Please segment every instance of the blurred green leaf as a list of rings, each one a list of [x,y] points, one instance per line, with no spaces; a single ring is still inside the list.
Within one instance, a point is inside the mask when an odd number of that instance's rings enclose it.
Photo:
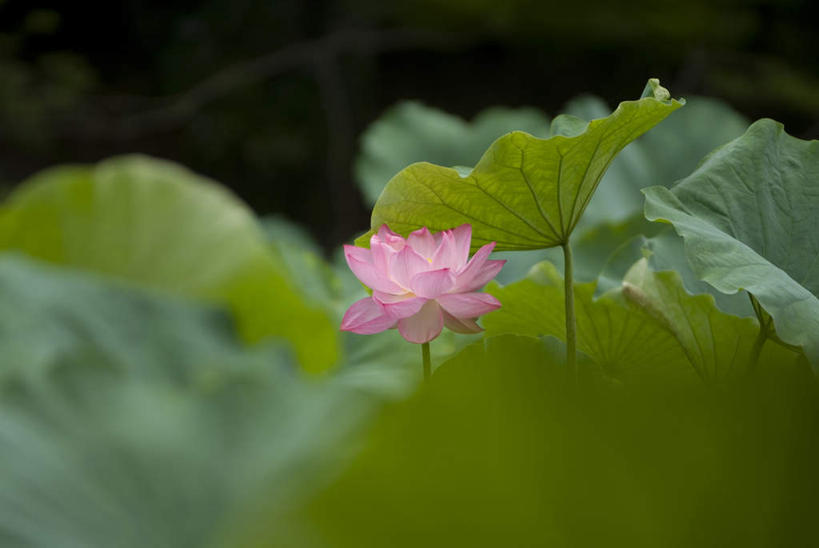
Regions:
[[[805,367],[762,368],[768,374],[757,379],[738,379],[724,386],[644,388],[603,385],[587,392],[568,387],[546,341],[504,334],[473,345],[442,366],[427,389],[386,415],[374,430],[361,456],[330,488],[294,517],[305,534],[293,545],[348,547],[486,546],[621,547],[762,547],[811,545],[813,535],[811,512],[819,478],[813,465],[819,453],[816,437],[804,435],[819,426],[818,388]],[[278,530],[269,524],[242,547],[282,545]]]
[[[569,116],[560,116],[553,120],[550,139],[539,139],[522,132],[514,132],[497,139],[468,176],[462,177],[457,170],[424,163],[413,164],[400,172],[387,185],[373,209],[371,226],[374,230],[386,223],[394,230],[403,234],[424,226],[436,231],[467,223],[473,226],[473,247],[496,240],[499,250],[536,249],[552,247],[567,241],[610,162],[622,148],[655,125],[684,103],[668,99],[668,92],[652,79],[649,96],[639,100],[623,102],[609,117],[585,123]]]
[[[117,277],[227,306],[235,316],[241,336],[252,343],[270,336],[284,337],[292,346],[302,365],[309,371],[323,371],[338,360],[337,326],[312,296],[299,293],[296,283],[266,244],[260,228],[249,209],[224,188],[173,163],[139,156],[127,156],[107,160],[91,167],[59,167],[37,174],[15,190],[3,204],[0,220],[0,248],[15,249],[48,261]]]
[[[233,326],[227,314],[218,308],[90,273],[58,268],[17,254],[1,253],[0,259],[0,346],[4,349],[0,364],[0,387],[24,381],[40,382],[61,367],[86,366],[106,372],[123,372],[142,378],[160,377],[185,382],[207,377],[211,365],[240,358],[240,349],[233,335]]]
[[[225,314],[211,307],[94,274],[58,268],[4,253],[0,258],[0,389],[0,543],[5,547],[128,548],[149,546],[174,548],[219,546],[258,509],[258,497],[265,493],[265,510],[284,512],[332,479],[357,439],[355,433],[376,408],[377,400],[344,382],[344,375],[320,382],[305,382],[283,349],[267,345],[248,350],[237,341]],[[271,522],[287,525],[267,515]]]
[[[714,151],[696,171],[670,189],[655,186],[645,190],[647,219],[671,222],[685,241],[685,251],[695,275],[720,291],[731,294],[743,289],[751,293],[774,319],[777,335],[787,343],[804,347],[814,367],[819,369],[819,214],[819,177],[819,141],[803,141],[788,135],[782,125],[770,120],[760,120],[752,125],[743,136]]]

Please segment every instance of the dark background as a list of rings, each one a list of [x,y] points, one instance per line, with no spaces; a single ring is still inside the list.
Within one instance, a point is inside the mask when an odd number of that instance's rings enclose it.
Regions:
[[[750,118],[770,117],[784,122],[788,132],[802,138],[819,138],[819,2],[812,0],[696,0],[664,6],[655,1],[612,2],[596,0],[554,3],[541,0],[405,0],[393,3],[368,0],[270,1],[253,0],[84,2],[0,0],[0,183],[7,189],[42,167],[64,162],[90,162],[124,152],[142,152],[178,161],[231,187],[260,214],[281,213],[307,226],[327,249],[368,227],[368,213],[350,173],[359,135],[383,110],[401,99],[413,98],[468,118],[489,105],[534,105],[554,115],[568,99],[582,92],[596,93],[611,104],[638,97],[648,77],[657,76],[675,97],[697,94],[721,97]]]

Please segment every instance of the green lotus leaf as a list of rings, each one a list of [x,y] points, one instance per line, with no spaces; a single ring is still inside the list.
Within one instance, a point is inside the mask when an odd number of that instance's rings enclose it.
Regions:
[[[477,247],[491,241],[497,242],[497,250],[541,249],[559,245],[567,241],[611,161],[629,143],[653,127],[685,103],[669,99],[668,91],[651,79],[647,87],[648,95],[639,100],[623,102],[610,116],[587,123],[563,114],[552,122],[552,137],[543,140],[518,130],[496,140],[469,174],[463,176],[458,170],[425,163],[416,163],[402,170],[388,183],[373,209],[371,227],[375,229],[385,223],[397,232],[405,234],[424,225],[434,232],[469,222],[473,229],[473,246]]]
[[[625,297],[667,327],[678,340],[691,364],[703,381],[743,373],[755,368],[759,360],[759,352],[764,349],[768,355],[763,361],[767,363],[782,363],[786,360],[793,362],[799,358],[799,354],[772,342],[766,345],[757,347],[760,330],[759,323],[753,318],[742,318],[724,313],[717,308],[714,298],[710,294],[691,295],[684,287],[680,275],[675,271],[654,272],[649,266],[648,259],[641,259],[626,273],[622,290]]]
[[[355,177],[369,205],[374,204],[388,181],[402,169],[415,162],[426,161],[442,165],[461,166],[473,166],[498,136],[516,130],[544,137],[548,135],[549,119],[537,109],[494,107],[481,112],[469,123],[458,117],[413,101],[407,101],[392,107],[366,130],[361,139],[361,151],[355,163]]]
[[[805,141],[789,136],[781,124],[770,120],[760,120],[752,125],[743,136],[714,151],[695,172],[671,188],[653,187],[644,190],[646,197],[645,213],[648,219],[670,222],[685,241],[685,252],[692,269],[697,276],[722,292],[731,294],[743,289],[753,295],[774,320],[777,336],[787,343],[804,348],[814,368],[819,368],[819,214],[819,141]]]
[[[18,250],[50,262],[100,273],[227,306],[236,318],[238,328],[245,341],[255,342],[272,335],[289,341],[305,369],[319,372],[338,361],[338,338],[335,324],[321,305],[304,296],[267,245],[262,231],[250,210],[224,188],[173,163],[139,156],[125,156],[104,161],[94,166],[62,167],[47,170],[27,180],[5,201],[0,212],[0,249]]]
[[[594,301],[595,283],[575,284],[575,295],[577,326],[577,348],[597,364],[608,377],[623,381],[655,380],[681,382],[696,380],[696,374],[679,343],[667,327],[643,310],[628,305],[619,293],[609,293]],[[482,321],[488,337],[504,334],[518,334],[532,336],[551,335],[565,342],[565,308],[562,277],[551,263],[544,261],[534,267],[527,278],[504,287],[492,282],[486,290],[502,301],[502,308],[485,316]]]

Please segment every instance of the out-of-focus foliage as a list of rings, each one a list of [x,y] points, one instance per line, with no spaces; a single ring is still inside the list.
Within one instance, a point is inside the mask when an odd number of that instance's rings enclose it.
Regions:
[[[56,546],[75,547],[188,547],[223,546],[222,536],[250,513],[261,493],[270,503],[269,487],[276,493],[276,507],[285,508],[321,485],[354,438],[355,427],[375,401],[359,389],[345,386],[342,375],[316,385],[299,378],[298,367],[283,349],[267,346],[248,351],[234,336],[228,317],[216,309],[99,276],[46,265],[5,253],[0,262],[0,418],[0,539],[4,547]]]
[[[806,367],[761,362],[759,376],[722,385],[639,389],[627,386],[577,390],[568,385],[545,340],[508,335],[479,342],[439,368],[429,388],[384,417],[370,435],[370,441],[356,463],[328,490],[304,510],[303,536],[292,546],[377,547],[430,546],[689,547],[809,545],[813,542],[812,507],[819,479],[813,468],[819,449],[814,432],[819,425],[819,400],[815,381]],[[280,538],[272,526],[242,546],[271,546]]]
[[[34,176],[8,198],[0,211],[0,247],[20,251],[51,262],[118,277],[149,286],[226,305],[235,315],[242,337],[253,343],[271,335],[288,339],[306,370],[323,371],[338,359],[336,325],[309,293],[298,293],[293,279],[267,246],[261,230],[250,211],[223,188],[173,163],[136,156],[111,159],[94,166],[55,168]]]
[[[663,187],[646,188],[646,215],[648,219],[669,221],[686,242],[685,251],[692,268],[698,277],[724,293],[734,293],[743,289],[752,294],[773,318],[778,336],[788,343],[804,346],[815,368],[819,366],[819,202],[819,141],[805,141],[789,136],[781,125],[771,120],[760,120],[752,125],[744,135],[712,153],[696,171],[669,190]]]

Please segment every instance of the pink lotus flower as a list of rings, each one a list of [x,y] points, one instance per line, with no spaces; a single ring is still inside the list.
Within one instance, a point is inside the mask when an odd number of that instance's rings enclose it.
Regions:
[[[500,302],[492,295],[476,292],[497,275],[506,261],[486,259],[495,247],[495,242],[482,246],[470,260],[469,255],[472,231],[469,223],[434,235],[425,227],[410,234],[406,240],[383,225],[370,241],[370,249],[353,246],[344,246],[347,263],[358,279],[373,290],[372,296],[357,301],[346,312],[340,329],[360,334],[374,334],[397,326],[400,333],[407,341],[420,344],[429,342],[440,334],[444,325],[457,333],[476,333],[483,329],[474,321],[480,316],[501,307]]]

